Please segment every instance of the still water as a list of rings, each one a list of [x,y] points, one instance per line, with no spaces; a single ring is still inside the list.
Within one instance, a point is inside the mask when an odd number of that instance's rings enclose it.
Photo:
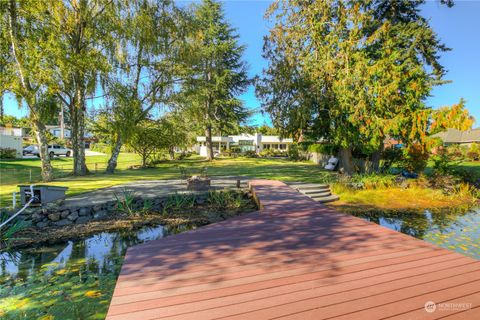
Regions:
[[[387,214],[383,213],[373,213],[354,214],[357,216],[389,228],[415,237],[474,258],[480,259],[480,207],[464,212],[453,210],[446,212],[433,213],[429,211],[422,213]]]
[[[0,255],[0,319],[37,319],[46,320],[59,319],[63,320],[74,319],[104,319],[121,266],[126,249],[130,246],[147,241],[157,239],[191,229],[186,226],[176,228],[158,227],[147,227],[134,231],[101,233],[82,240],[47,246]],[[464,212],[453,211],[440,213],[432,213],[427,211],[422,214],[364,214],[356,215],[365,219],[438,245],[480,260],[480,208]]]
[[[63,320],[74,319],[104,319],[123,260],[126,249],[130,246],[185,231],[192,228],[186,226],[174,227],[157,226],[119,232],[108,232],[100,233],[82,240],[74,241],[31,249],[0,254],[0,319],[39,319],[46,320],[59,319]]]

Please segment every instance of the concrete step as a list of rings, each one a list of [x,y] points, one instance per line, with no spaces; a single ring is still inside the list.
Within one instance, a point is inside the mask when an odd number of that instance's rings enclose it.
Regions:
[[[308,189],[304,190],[298,190],[302,193],[306,195],[310,195],[318,193],[330,192],[330,188],[327,187],[327,188]]]
[[[321,197],[311,198],[314,200],[321,203],[327,203],[336,201],[340,199],[338,195],[332,195],[325,197]]]
[[[323,192],[318,192],[310,194],[305,194],[308,196],[312,198],[316,198],[330,196],[331,194],[331,192],[329,191],[325,191]]]

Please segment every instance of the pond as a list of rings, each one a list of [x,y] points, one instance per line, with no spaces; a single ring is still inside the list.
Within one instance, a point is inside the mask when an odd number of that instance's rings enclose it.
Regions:
[[[447,212],[439,212],[433,213],[428,210],[422,213],[405,213],[401,214],[371,213],[356,213],[354,215],[376,223],[389,228],[415,237],[474,258],[480,259],[480,207],[463,212],[458,210],[450,210]]]
[[[86,239],[30,249],[0,254],[0,319],[39,319],[46,320],[59,319],[63,320],[72,319],[104,319],[110,302],[126,249],[130,246],[185,231],[192,228],[185,226],[174,227],[159,226],[142,228],[134,231],[110,232],[99,233]]]

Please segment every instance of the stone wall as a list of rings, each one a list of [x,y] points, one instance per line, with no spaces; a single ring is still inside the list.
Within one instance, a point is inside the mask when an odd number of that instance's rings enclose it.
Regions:
[[[117,201],[111,200],[103,203],[89,204],[82,206],[73,206],[68,204],[68,201],[59,201],[50,203],[43,207],[29,207],[23,213],[19,215],[19,218],[31,223],[32,227],[42,228],[54,226],[64,226],[74,224],[83,224],[93,220],[103,219],[119,213]],[[146,206],[154,211],[162,211],[164,205],[168,198],[168,194],[161,197],[145,199],[138,197],[134,197],[131,207],[132,210],[141,210]],[[196,202],[200,204],[206,201],[208,193],[195,194]]]

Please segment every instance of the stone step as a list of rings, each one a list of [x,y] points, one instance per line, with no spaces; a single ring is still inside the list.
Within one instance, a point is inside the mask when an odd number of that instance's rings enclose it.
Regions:
[[[306,195],[309,195],[319,193],[330,192],[330,188],[326,187],[328,188],[318,188],[314,189],[298,190],[302,193]]]
[[[327,184],[318,184],[296,183],[294,184],[290,184],[290,186],[296,189],[301,190],[312,189],[316,189],[329,188],[329,185]]]
[[[338,195],[332,195],[325,197],[321,197],[311,198],[314,200],[321,203],[327,203],[336,201],[340,199]]]
[[[316,198],[330,196],[331,194],[331,193],[328,189],[328,191],[312,193],[313,194],[305,194],[308,196],[312,198]]]

